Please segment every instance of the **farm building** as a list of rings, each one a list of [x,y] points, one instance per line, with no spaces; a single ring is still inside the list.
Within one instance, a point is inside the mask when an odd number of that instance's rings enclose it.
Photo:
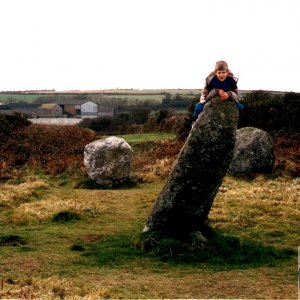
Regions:
[[[59,100],[55,102],[62,108],[64,114],[70,117],[81,117],[81,105],[86,102],[88,102],[85,100]]]
[[[83,117],[96,118],[97,116],[97,104],[91,101],[85,100],[59,100],[55,102],[58,105],[62,108],[63,112],[63,114],[67,115],[69,117],[76,117],[80,118]]]
[[[22,103],[18,103],[0,104],[0,113],[7,114],[12,114],[18,112],[23,114],[32,119],[33,118],[95,118],[104,116],[108,116],[112,117],[115,115],[115,111],[113,107],[104,106],[88,100],[59,100],[52,103],[45,103],[41,105],[37,104]]]
[[[6,103],[8,104],[4,104],[0,105],[0,113],[5,114],[11,115],[17,113],[19,113],[24,115],[27,117],[31,118],[35,118],[37,114],[37,109],[38,105],[34,104],[24,103]]]
[[[47,104],[43,104],[37,109],[37,113],[38,117],[62,117],[63,115],[63,111],[61,107],[58,104],[54,103],[45,103]]]
[[[95,118],[97,117],[98,109],[98,105],[95,103],[91,101],[87,101],[81,105],[81,117],[84,118]]]

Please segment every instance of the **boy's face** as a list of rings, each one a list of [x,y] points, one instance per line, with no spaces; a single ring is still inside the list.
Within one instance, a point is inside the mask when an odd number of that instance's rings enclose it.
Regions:
[[[217,78],[221,81],[223,81],[227,78],[228,74],[228,71],[226,70],[218,70],[217,72],[216,70],[216,74]]]

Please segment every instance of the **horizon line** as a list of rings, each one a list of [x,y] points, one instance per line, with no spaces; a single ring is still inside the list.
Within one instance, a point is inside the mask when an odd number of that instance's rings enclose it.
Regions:
[[[1,89],[0,94],[17,93],[21,94],[22,93],[28,93],[26,94],[33,93],[31,94],[38,93],[92,93],[104,93],[114,91],[158,91],[179,90],[183,90],[200,91],[203,89],[201,88],[109,88],[107,89],[67,89],[63,90],[49,89],[37,89],[15,90],[2,90]],[[239,92],[260,91],[270,92],[281,93],[287,93],[292,92],[296,93],[298,92],[292,91],[273,90],[265,89],[267,90],[261,89],[239,89]]]

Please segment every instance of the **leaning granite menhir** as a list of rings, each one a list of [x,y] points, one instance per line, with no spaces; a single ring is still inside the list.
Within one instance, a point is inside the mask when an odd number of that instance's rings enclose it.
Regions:
[[[205,105],[203,112],[200,114],[191,131],[172,168],[166,183],[159,195],[146,223],[143,232],[156,231],[171,235],[176,235],[187,236],[196,231],[201,231],[208,215],[215,197],[232,160],[235,142],[239,113],[233,101],[221,101],[219,97],[215,97]]]

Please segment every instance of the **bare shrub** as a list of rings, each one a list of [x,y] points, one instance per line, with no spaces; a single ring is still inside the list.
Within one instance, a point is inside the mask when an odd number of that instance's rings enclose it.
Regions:
[[[96,133],[88,129],[84,129],[73,126],[43,126],[31,125],[18,131],[4,143],[0,145],[0,157],[1,175],[11,171],[11,168],[22,166],[26,164],[36,168],[41,168],[47,173],[53,175],[70,169],[78,172],[83,171],[83,165],[82,158],[85,145],[96,139]]]

